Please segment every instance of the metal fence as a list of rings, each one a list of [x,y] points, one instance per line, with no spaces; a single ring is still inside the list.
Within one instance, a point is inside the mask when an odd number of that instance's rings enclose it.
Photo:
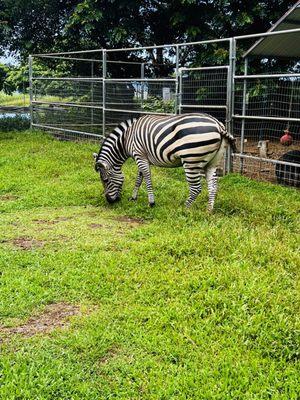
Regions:
[[[104,49],[76,52],[34,55],[30,57],[31,126],[50,130],[63,137],[99,139],[111,131],[112,127],[126,119],[147,114],[173,115],[190,112],[203,112],[211,114],[226,124],[227,129],[238,138],[238,152],[232,155],[228,154],[224,166],[227,171],[231,170],[256,178],[297,186],[300,179],[300,159],[296,161],[285,153],[299,152],[300,116],[300,86],[299,59],[279,62],[262,57],[258,60],[244,53],[257,39],[298,32],[300,41],[300,28],[231,38],[169,45],[116,49]],[[288,149],[280,141],[284,131],[292,136]]]
[[[240,37],[235,40],[235,52],[244,54],[240,57],[236,57],[235,68],[233,76],[233,112],[232,117],[234,134],[238,139],[238,153],[233,156],[233,170],[255,179],[281,183],[285,185],[299,187],[300,183],[300,75],[299,71],[300,51],[299,45],[300,33],[296,30],[271,32],[265,35],[270,36],[276,36],[279,44],[283,35],[288,35],[292,32],[297,32],[298,39],[295,43],[295,50],[298,46],[298,56],[286,57],[251,54],[252,47],[244,45],[249,42],[249,36]],[[244,53],[240,50],[246,47],[250,47],[250,49]],[[261,44],[261,40],[255,43]]]

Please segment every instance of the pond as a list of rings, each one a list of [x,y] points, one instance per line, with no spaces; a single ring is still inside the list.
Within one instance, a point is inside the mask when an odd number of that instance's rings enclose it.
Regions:
[[[25,119],[30,119],[30,113],[26,112],[22,113],[10,112],[3,112],[5,113],[0,113],[0,119],[12,118],[21,117]]]

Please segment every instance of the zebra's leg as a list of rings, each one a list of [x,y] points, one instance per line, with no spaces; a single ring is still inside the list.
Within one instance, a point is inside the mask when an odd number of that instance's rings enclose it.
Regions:
[[[184,167],[187,183],[188,181],[189,189],[189,196],[185,203],[186,207],[190,207],[192,204],[196,199],[201,192],[202,187],[201,184],[201,168],[199,167],[193,166],[195,167],[190,167],[183,165]]]
[[[217,176],[216,171],[217,168],[211,166],[206,169],[205,174],[207,182],[209,198],[208,202],[208,206],[207,211],[212,212],[213,211],[215,199],[217,191],[217,186],[218,180]]]
[[[149,161],[145,160],[135,157],[138,167],[139,171],[142,175],[143,179],[144,178],[147,190],[149,206],[152,207],[155,205],[154,195],[152,185],[151,175]]]
[[[136,180],[135,185],[131,199],[132,200],[134,201],[137,200],[138,194],[139,189],[141,185],[143,179],[143,175],[139,169],[138,172]]]

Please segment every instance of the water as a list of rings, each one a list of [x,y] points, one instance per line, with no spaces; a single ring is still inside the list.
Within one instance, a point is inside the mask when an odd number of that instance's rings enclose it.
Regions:
[[[0,119],[8,118],[12,118],[21,117],[25,119],[30,119],[30,113],[25,112],[23,113],[7,112],[3,113],[0,113]]]

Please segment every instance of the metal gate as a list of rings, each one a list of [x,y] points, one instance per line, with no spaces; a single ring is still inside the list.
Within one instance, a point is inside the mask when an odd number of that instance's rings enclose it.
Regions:
[[[232,103],[230,87],[231,80],[230,67],[228,64],[223,66],[198,67],[194,68],[180,68],[179,73],[179,98],[178,113],[201,112],[208,113],[224,123],[229,132],[231,128],[231,105]],[[229,152],[222,163],[224,171],[230,170],[230,156]]]

